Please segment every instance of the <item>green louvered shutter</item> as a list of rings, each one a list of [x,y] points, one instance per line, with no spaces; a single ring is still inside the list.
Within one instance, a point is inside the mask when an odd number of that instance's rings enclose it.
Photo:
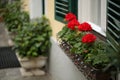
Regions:
[[[112,50],[115,54],[116,53],[120,54],[120,0],[108,0],[107,13],[108,11],[107,16],[107,39],[108,37],[107,41],[109,44],[110,49],[114,49]]]
[[[70,12],[74,13],[77,17],[77,8],[78,10],[77,6],[78,8],[77,4],[78,2],[77,1],[79,0],[55,0],[55,19],[61,22],[64,22],[64,18],[66,14],[66,13]]]
[[[45,13],[45,2],[46,1],[42,0],[42,12],[43,16]]]

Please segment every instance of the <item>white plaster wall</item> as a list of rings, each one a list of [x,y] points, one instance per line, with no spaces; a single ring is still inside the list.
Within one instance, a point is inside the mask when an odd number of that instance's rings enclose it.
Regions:
[[[41,17],[42,15],[42,0],[30,0],[30,19],[37,18],[37,17]]]
[[[63,51],[58,45],[58,44],[54,38],[51,38],[52,45],[51,50],[50,56],[50,60],[49,65],[50,63],[49,67],[49,71],[51,75],[53,78],[53,80],[87,80],[83,75],[77,68],[71,60],[67,57]]]

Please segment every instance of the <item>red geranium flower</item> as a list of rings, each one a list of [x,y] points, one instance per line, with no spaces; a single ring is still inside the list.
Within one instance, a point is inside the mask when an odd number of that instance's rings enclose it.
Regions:
[[[86,22],[83,23],[78,26],[78,29],[81,31],[91,31],[92,29],[91,25]]]
[[[73,13],[69,13],[65,15],[65,19],[66,21],[70,21],[77,18],[76,17]]]
[[[79,26],[81,24],[77,21],[79,20],[74,19],[68,23],[67,26],[69,28],[73,30],[75,29],[75,26]]]
[[[91,43],[95,41],[96,40],[96,36],[92,34],[88,33],[90,34],[86,34],[86,35],[82,37],[82,42],[85,43]]]

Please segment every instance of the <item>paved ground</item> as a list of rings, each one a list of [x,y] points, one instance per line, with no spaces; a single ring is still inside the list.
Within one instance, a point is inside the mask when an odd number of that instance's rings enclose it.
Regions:
[[[38,76],[34,77],[36,76],[29,77],[25,77],[21,76],[21,74],[19,70],[19,68],[14,68],[12,69],[4,69],[0,70],[0,80],[51,80],[51,76],[50,78],[49,74],[47,74],[43,76]]]
[[[7,46],[8,46],[8,36],[6,32],[5,31],[4,25],[1,23],[0,24],[0,47]]]
[[[21,74],[19,68],[12,68],[10,69],[0,69],[0,80],[51,80],[51,79],[50,75],[46,73],[46,75],[42,76],[36,76],[38,77],[34,76],[30,77],[25,77],[21,76]],[[0,47],[9,46],[8,42],[8,38],[9,39],[7,34],[5,30],[5,28],[3,24],[4,23],[0,23]]]

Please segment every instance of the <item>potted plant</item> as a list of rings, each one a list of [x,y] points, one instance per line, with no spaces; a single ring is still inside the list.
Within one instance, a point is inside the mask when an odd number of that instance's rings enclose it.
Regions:
[[[29,22],[29,16],[27,12],[21,10],[21,4],[23,4],[19,1],[15,1],[11,3],[9,3],[7,4],[5,8],[6,8],[6,13],[4,15],[4,21],[6,26],[8,30],[11,34],[15,34],[18,32],[16,31],[18,27],[22,27],[23,26],[23,22],[26,23],[24,22]]]
[[[19,28],[23,26],[23,22],[26,23],[30,21],[29,16],[30,15],[26,12],[21,10],[21,2],[19,1],[14,1],[10,3],[7,3],[5,6],[5,11],[3,15],[5,25],[6,29],[7,33],[8,31],[9,38],[9,42],[8,42],[10,46],[14,46],[14,45],[13,41],[12,41],[17,34],[18,30],[17,32],[18,28]]]
[[[47,58],[47,56],[49,52],[50,44],[51,46],[50,40],[51,32],[50,23],[48,19],[44,16],[40,17],[42,18],[35,19],[30,22],[26,23],[24,23],[23,27],[18,28],[17,33],[18,33],[14,39],[16,54],[17,52],[20,57],[20,60],[22,67],[26,69],[27,70],[37,68],[43,68],[41,67],[45,66]]]
[[[99,40],[92,32],[92,28],[90,24],[86,22],[80,23],[78,21],[76,17],[73,13],[69,13],[65,15],[65,19],[67,22],[67,23],[59,33],[57,34],[59,42],[60,42],[60,46],[64,49],[65,53],[67,53],[67,55],[71,58],[74,63],[78,68],[88,79],[93,80],[109,80],[110,76],[110,74],[106,72],[108,71],[103,72],[103,70],[110,62],[109,56],[107,55],[106,50],[106,46],[105,42]]]

